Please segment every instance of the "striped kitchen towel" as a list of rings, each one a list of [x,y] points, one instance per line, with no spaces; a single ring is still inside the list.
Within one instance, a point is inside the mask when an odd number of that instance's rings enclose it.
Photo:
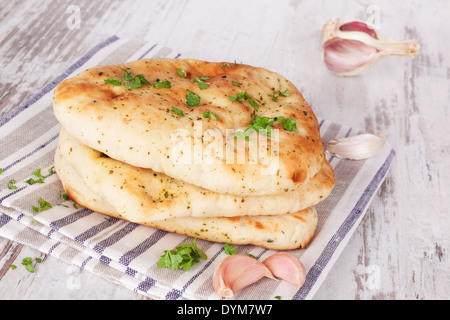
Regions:
[[[160,45],[120,39],[115,35],[98,44],[27,101],[0,119],[0,236],[22,243],[63,260],[153,299],[220,299],[213,291],[212,276],[215,268],[226,255],[222,244],[197,239],[197,244],[208,256],[207,260],[194,265],[189,272],[158,268],[156,264],[163,252],[193,239],[114,218],[77,206],[70,200],[61,198],[62,185],[53,169],[53,158],[60,126],[53,114],[52,107],[53,90],[63,80],[91,67],[155,57],[179,58],[180,54]],[[361,220],[368,206],[387,174],[395,153],[387,142],[380,152],[368,160],[352,161],[330,157],[329,160],[335,172],[336,185],[329,197],[316,206],[319,218],[316,234],[308,248],[289,251],[301,260],[307,270],[306,283],[297,291],[288,282],[262,279],[255,284],[238,292],[234,299],[272,299],[278,295],[286,299],[311,299],[323,281]],[[331,139],[358,134],[357,130],[325,120],[320,120],[322,138],[325,143]],[[263,260],[275,251],[253,246],[236,246],[238,253],[249,253]],[[40,197],[53,206],[47,210],[36,212],[32,209],[46,204],[39,202]],[[40,175],[43,183],[26,184],[27,179],[38,179]]]

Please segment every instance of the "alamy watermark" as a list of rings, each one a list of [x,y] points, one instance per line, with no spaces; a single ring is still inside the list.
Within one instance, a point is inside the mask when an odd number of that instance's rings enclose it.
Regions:
[[[367,20],[366,18],[366,23],[370,25],[374,28],[378,30],[381,29],[381,10],[379,6],[375,5],[369,5],[371,6],[367,7],[366,12],[368,15]]]
[[[183,128],[174,130],[170,135],[171,146],[170,151],[170,157],[173,163],[177,165],[184,164],[203,164],[207,165],[218,164],[258,164],[260,167],[260,175],[273,175],[277,174],[279,167],[279,129],[273,129],[269,131],[263,130],[255,131],[244,139],[236,139],[235,133],[244,130],[226,129],[225,134],[219,128],[214,128],[203,131],[202,125],[202,121],[195,121],[193,124],[193,131],[188,130]]]
[[[71,30],[80,29],[81,27],[81,11],[79,6],[75,5],[71,5],[66,9],[66,13],[71,15],[67,18],[66,22],[67,28]]]
[[[381,271],[380,266],[376,265],[369,265],[365,266],[359,265],[356,269],[357,273],[361,276],[361,283],[364,287],[365,288],[371,290],[379,290],[381,287]]]

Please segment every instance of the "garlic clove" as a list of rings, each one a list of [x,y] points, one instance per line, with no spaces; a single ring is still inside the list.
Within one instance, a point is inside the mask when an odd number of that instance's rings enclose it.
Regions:
[[[359,31],[364,32],[368,34],[372,37],[377,39],[378,37],[376,31],[372,27],[365,23],[360,21],[355,20],[350,22],[344,23],[340,25],[339,30],[344,31]]]
[[[245,255],[231,255],[222,260],[215,270],[213,278],[213,283],[215,291],[218,295],[227,298],[233,297],[236,292],[254,283],[264,277],[274,278],[266,266],[256,259]]]
[[[358,160],[366,159],[371,157],[377,153],[384,145],[386,141],[383,137],[381,137],[371,134],[366,133],[358,135],[344,138],[340,139],[335,139],[331,140],[327,143],[327,147],[326,151],[330,154],[336,157],[345,159]]]
[[[328,69],[341,76],[351,76],[356,75],[367,69],[384,57],[394,55],[414,58],[419,54],[420,45],[417,40],[408,41],[396,41],[383,39],[379,39],[377,34],[374,29],[367,24],[361,21],[338,18],[331,20],[324,25],[322,32],[322,58]]]
[[[323,58],[325,63],[329,70],[339,74],[347,74],[363,66],[368,63],[378,51],[371,47],[367,46],[360,42],[355,40],[347,40],[337,38],[327,41],[324,45],[324,51]]]
[[[294,256],[288,253],[284,252],[279,252],[268,257],[262,262],[270,271],[275,278],[279,279],[284,280],[295,285],[297,290],[303,285],[306,279],[306,272],[304,267],[302,263]]]

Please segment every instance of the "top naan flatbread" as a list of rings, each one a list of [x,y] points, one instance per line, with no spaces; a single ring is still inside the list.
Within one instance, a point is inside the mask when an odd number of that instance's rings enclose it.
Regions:
[[[243,196],[271,195],[294,191],[304,185],[324,166],[324,147],[320,135],[318,122],[311,108],[292,83],[280,75],[265,69],[242,64],[226,63],[214,63],[188,59],[148,59],[123,64],[94,67],[62,82],[56,89],[54,95],[54,111],[57,118],[66,130],[82,143],[113,158],[137,167],[148,168],[215,192]],[[256,116],[275,118],[283,117],[295,119],[298,132],[287,131],[278,121],[271,127],[278,130],[278,139],[269,138],[263,151],[256,159],[248,141],[235,139],[232,130],[246,129]],[[104,82],[111,77],[120,80],[124,78],[124,69],[133,77],[142,74],[151,84],[168,80],[172,87],[167,88],[144,84],[139,88],[131,90],[124,85],[127,81],[117,86]],[[199,106],[188,106],[186,95],[191,92],[200,97]],[[198,82],[190,80],[206,78],[207,88],[202,90]],[[209,155],[210,164],[195,157],[199,150],[205,159]],[[218,119],[204,117],[204,112],[212,112]],[[254,132],[249,140],[266,137]],[[176,69],[183,69],[186,75],[182,77]],[[242,146],[245,152],[242,159],[239,151]],[[183,147],[185,142],[194,147],[187,149]],[[174,107],[182,111],[185,116],[176,113]],[[189,158],[186,154],[186,150],[193,151]],[[290,92],[290,96],[283,96],[283,92]],[[234,102],[229,98],[234,96],[238,98]],[[278,140],[278,146],[271,143]]]

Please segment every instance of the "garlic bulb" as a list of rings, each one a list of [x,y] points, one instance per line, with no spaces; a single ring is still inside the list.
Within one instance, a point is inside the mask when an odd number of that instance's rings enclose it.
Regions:
[[[264,277],[274,278],[266,266],[256,259],[245,255],[231,255],[222,260],[215,270],[213,278],[213,285],[216,293],[220,296],[228,298],[233,297],[236,292],[254,283]]]
[[[322,35],[322,58],[328,69],[341,76],[351,76],[356,75],[367,69],[384,57],[394,55],[408,57],[412,58],[417,56],[420,48],[419,42],[415,40],[407,41],[395,41],[387,39],[379,39],[375,30],[364,22],[360,21],[341,18],[335,18],[326,23],[323,28]]]
[[[328,142],[326,151],[330,154],[339,158],[342,158],[354,160],[360,160],[369,158],[375,154],[383,147],[385,143],[385,139],[371,134],[366,133],[366,134],[357,135],[340,139],[333,139]]]
[[[270,271],[275,278],[279,279],[284,280],[295,285],[298,290],[304,283],[306,279],[306,273],[305,269],[303,265],[297,258],[290,254],[283,252],[279,252],[268,257],[262,262]]]

